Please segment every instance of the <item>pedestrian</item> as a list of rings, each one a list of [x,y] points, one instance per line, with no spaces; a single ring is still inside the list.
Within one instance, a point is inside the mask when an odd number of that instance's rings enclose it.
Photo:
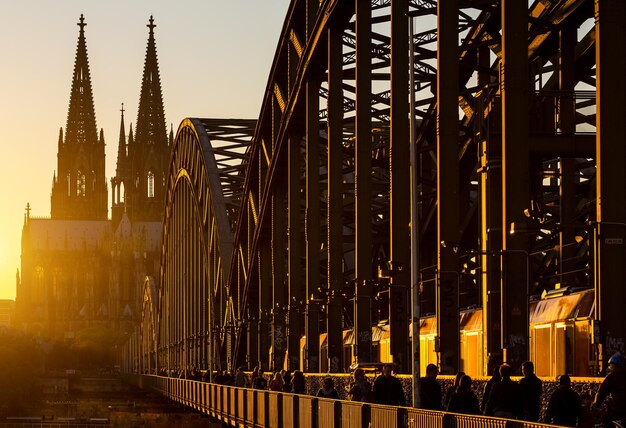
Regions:
[[[522,388],[523,394],[523,407],[521,419],[535,422],[539,420],[541,407],[542,385],[542,381],[534,374],[534,365],[532,361],[527,361],[522,364],[523,377],[519,382]]]
[[[234,386],[237,387],[243,388],[247,386],[247,377],[245,373],[244,374],[244,370],[243,366],[240,366],[237,370],[235,375],[234,382]]]
[[[370,382],[366,379],[364,370],[358,367],[353,374],[354,381],[350,383],[349,389],[348,393],[351,401],[370,402],[372,401],[372,386]]]
[[[284,383],[283,390],[285,392],[291,392],[292,388],[292,372],[293,371],[289,370],[283,373],[283,379]]]
[[[622,425],[626,424],[626,378],[625,357],[617,351],[608,361],[609,366],[607,375],[601,384],[597,392],[593,405],[595,408],[600,407],[609,394],[612,400],[607,404],[607,413],[605,417],[605,426],[614,426],[608,424],[614,421],[621,421]]]
[[[559,377],[559,386],[550,397],[545,416],[544,421],[548,423],[570,427],[574,427],[579,426],[583,419],[581,399],[578,393],[571,388],[571,380],[568,374],[564,374]]]
[[[522,407],[523,393],[519,384],[510,380],[511,372],[511,367],[507,364],[502,364],[499,370],[502,380],[494,384],[491,390],[488,402],[485,411],[485,415],[513,419],[518,418],[522,411]]]
[[[297,369],[294,373],[292,383],[292,387],[293,393],[298,394],[305,394],[306,390],[305,378],[302,372],[298,370]]]
[[[316,395],[317,397],[326,398],[339,399],[338,392],[334,387],[334,383],[331,377],[326,377],[323,381],[323,387],[319,389]]]
[[[449,388],[448,389],[444,398],[443,405],[444,408],[447,408],[449,404],[451,396],[456,391],[459,386],[461,378],[466,374],[462,371],[461,371],[457,373],[457,374],[454,381],[454,384]]]
[[[492,376],[487,382],[484,387],[482,399],[481,404],[481,412],[485,414],[486,407],[490,396],[491,390],[494,384],[501,381],[499,370],[500,366],[498,364],[493,370]]]
[[[480,406],[477,398],[471,387],[472,383],[471,376],[463,375],[460,380],[459,384],[454,393],[451,394],[447,408],[447,411],[452,412],[466,414],[480,414]]]
[[[596,421],[600,419],[602,415],[601,409],[592,406],[594,400],[590,393],[585,393],[581,395],[582,409],[581,418],[579,421],[579,428],[596,428]]]
[[[269,390],[272,391],[282,392],[284,387],[284,381],[282,376],[280,372],[275,372],[274,376],[273,377],[270,381],[268,387]]]
[[[382,372],[376,379],[373,386],[373,392],[375,403],[382,404],[400,406],[405,406],[406,402],[402,386],[398,378],[392,375],[392,365],[387,363],[383,365]]]
[[[253,369],[250,380],[250,384],[254,389],[255,382],[259,375],[259,367],[257,366],[256,365]]]
[[[426,368],[426,376],[419,379],[420,401],[420,406],[422,409],[435,410],[443,410],[443,407],[441,403],[441,388],[436,379],[439,373],[438,368],[435,364],[428,364]]]
[[[260,369],[259,367],[257,376],[254,380],[253,385],[252,385],[254,389],[264,390],[267,389],[267,381],[264,377],[264,371]]]

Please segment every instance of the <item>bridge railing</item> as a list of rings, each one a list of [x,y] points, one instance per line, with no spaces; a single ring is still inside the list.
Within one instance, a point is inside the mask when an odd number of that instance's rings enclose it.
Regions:
[[[259,427],[312,428],[317,426],[332,428],[365,428],[369,427],[386,428],[404,427],[409,428],[427,427],[438,428],[532,428],[547,427],[551,425],[483,416],[465,415],[436,411],[321,398],[305,395],[241,388],[207,383],[191,380],[144,375],[128,375],[128,381],[145,389],[152,389],[176,402],[206,414],[231,426]]]

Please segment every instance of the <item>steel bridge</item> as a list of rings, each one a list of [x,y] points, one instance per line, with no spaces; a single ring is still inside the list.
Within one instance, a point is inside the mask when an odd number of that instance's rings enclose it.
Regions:
[[[128,347],[126,363],[128,370],[232,368],[239,365],[341,372],[351,362],[372,362],[386,351],[402,373],[412,369],[410,287],[419,282],[421,314],[436,314],[437,353],[442,373],[456,373],[462,364],[459,336],[459,310],[468,307],[482,308],[483,375],[490,363],[505,359],[515,367],[529,358],[529,297],[558,290],[585,288],[594,290],[594,313],[590,325],[591,351],[598,365],[616,350],[624,350],[626,300],[624,239],[626,232],[625,107],[626,2],[611,0],[352,0],[293,0],[288,9],[257,121],[185,119],[178,130],[169,173],[160,275],[145,282],[143,323]],[[390,348],[373,347],[373,327],[384,325]],[[411,205],[411,171],[418,201]],[[350,353],[345,353],[346,331],[351,334]]]

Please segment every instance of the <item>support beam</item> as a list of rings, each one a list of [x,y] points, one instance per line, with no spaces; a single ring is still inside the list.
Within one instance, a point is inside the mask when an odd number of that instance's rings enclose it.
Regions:
[[[391,0],[391,95],[390,184],[390,256],[392,267],[392,277],[389,303],[390,333],[390,346],[393,361],[400,373],[409,373],[410,347],[408,326],[409,318],[409,310],[408,306],[410,278],[410,237],[409,230],[410,212],[405,205],[410,199],[409,141],[408,100],[408,0]]]
[[[286,320],[288,304],[288,294],[286,273],[285,269],[286,251],[286,236],[285,232],[286,228],[285,215],[285,197],[284,186],[281,184],[275,184],[272,197],[272,282],[273,286],[272,329],[272,360],[271,365],[274,371],[282,370],[284,366],[285,355],[287,347]],[[287,179],[281,179],[280,182],[284,183]]]
[[[328,255],[327,259],[328,291],[328,310],[327,319],[329,372],[333,373],[342,372],[343,338],[342,309],[340,293],[343,283],[343,196],[342,157],[343,123],[342,40],[343,31],[341,27],[331,26],[328,30],[328,181],[327,192],[328,196],[327,207],[327,241]]]
[[[355,167],[355,227],[356,231],[355,272],[356,282],[354,315],[355,313],[354,330],[355,345],[354,353],[357,362],[373,362],[371,345],[372,335],[372,263],[372,236],[371,187],[372,150],[371,85],[372,73],[371,2],[367,1],[355,2],[356,12],[356,128]]]
[[[320,194],[319,173],[320,169],[319,126],[319,82],[310,80],[306,84],[306,164],[305,168],[306,182],[305,238],[306,242],[306,298],[314,301],[307,300],[306,319],[306,371],[311,372],[319,372],[320,368],[319,363],[320,350],[319,335],[320,331],[319,324],[319,306],[317,302],[319,298],[320,276]]]
[[[626,328],[622,312],[626,306],[626,295],[623,290],[623,286],[626,270],[624,243],[626,236],[626,202],[623,195],[626,188],[626,172],[624,168],[626,157],[626,150],[624,144],[626,137],[624,122],[626,111],[623,100],[626,93],[625,79],[626,71],[624,53],[626,49],[626,37],[624,23],[626,16],[626,3],[621,1],[595,0],[596,31],[596,93],[597,111],[596,122],[597,190],[598,252],[596,312],[600,321],[602,371],[606,370],[608,358],[616,351],[625,352]]]
[[[502,343],[504,358],[513,368],[514,372],[519,370],[522,363],[528,359],[528,285],[529,260],[527,256],[528,236],[508,234],[511,222],[520,222],[525,220],[524,210],[529,207],[530,202],[529,157],[528,144],[529,124],[528,120],[529,92],[527,35],[528,31],[528,4],[517,0],[502,0],[502,57],[500,83],[502,98],[502,165],[503,215],[502,232],[503,239],[502,314]]]
[[[459,77],[458,62],[458,0],[437,1],[438,28],[437,39],[437,214],[438,221],[437,238],[439,243],[438,252],[437,319],[437,330],[440,346],[438,351],[440,356],[441,373],[451,375],[460,371],[459,329],[459,284],[458,261],[456,252],[450,245],[443,247],[442,241],[459,242],[459,176],[458,147],[459,134],[458,101],[458,81]]]

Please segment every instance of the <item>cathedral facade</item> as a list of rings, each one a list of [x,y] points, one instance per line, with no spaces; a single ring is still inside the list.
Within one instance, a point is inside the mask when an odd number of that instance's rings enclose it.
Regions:
[[[154,32],[154,20],[150,16],[148,40],[135,135],[131,127],[127,137],[122,109],[115,177],[111,178],[111,220],[108,216],[108,188],[105,173],[105,143],[103,130],[97,131],[95,111],[85,35],[85,21],[81,15],[66,127],[59,132],[57,166],[52,185],[50,218],[33,218],[27,205],[22,235],[21,271],[18,275],[15,319],[18,326],[34,335],[77,343],[93,341],[120,342],[133,330],[141,316],[142,288],[145,277],[158,273],[166,175],[173,135],[167,135]]]

